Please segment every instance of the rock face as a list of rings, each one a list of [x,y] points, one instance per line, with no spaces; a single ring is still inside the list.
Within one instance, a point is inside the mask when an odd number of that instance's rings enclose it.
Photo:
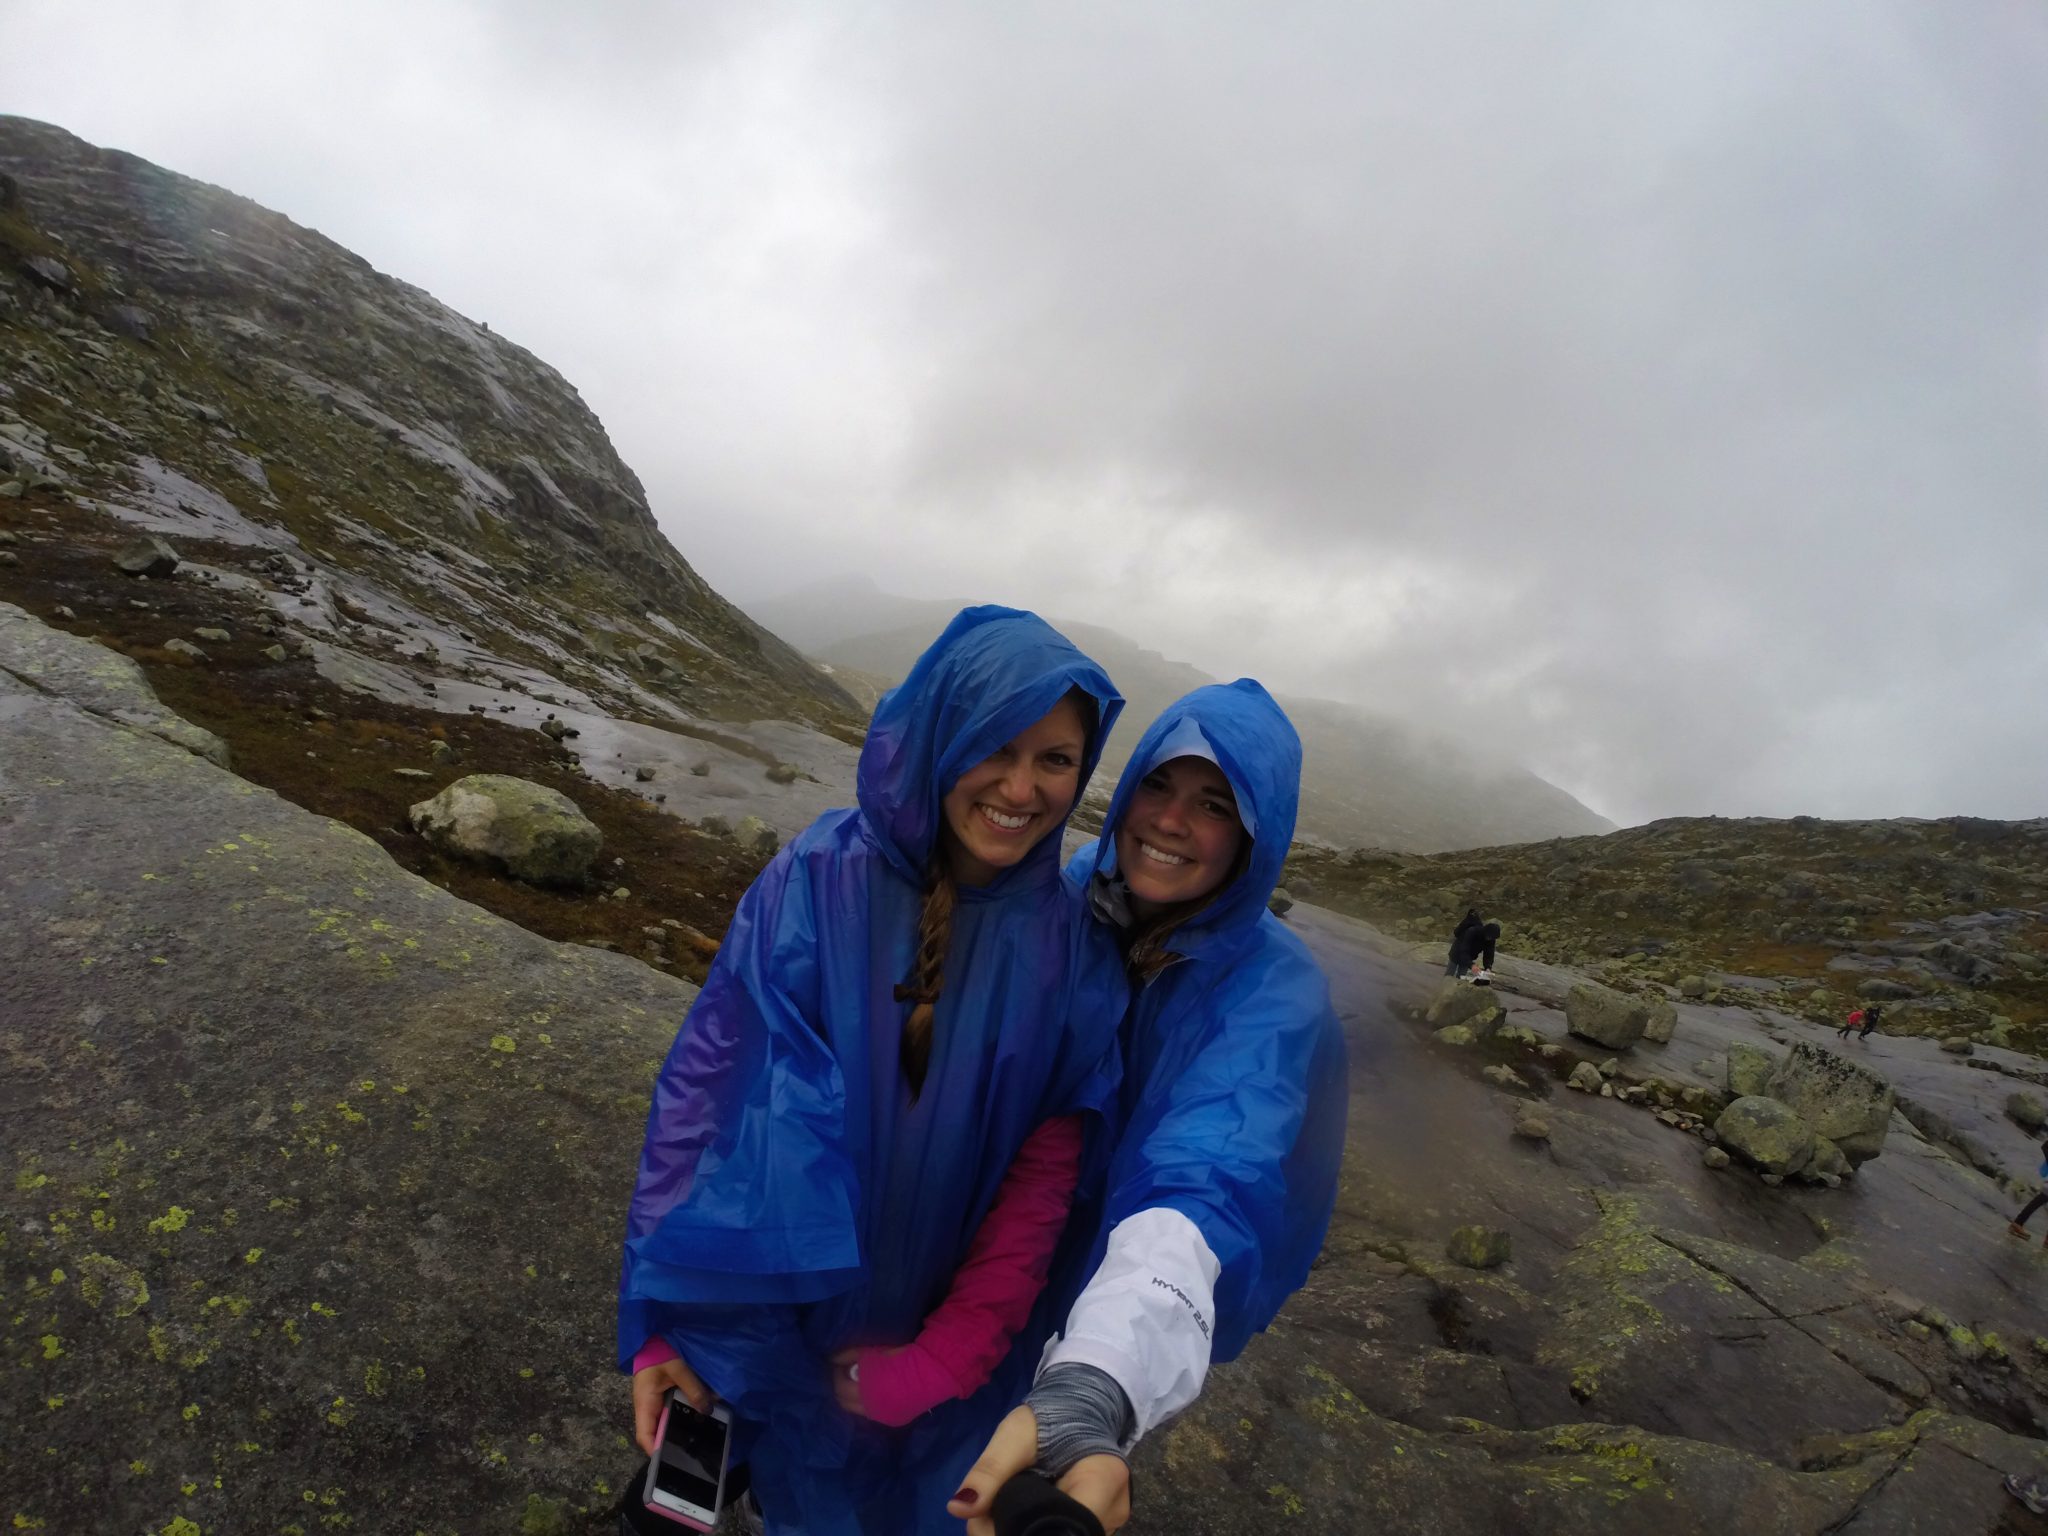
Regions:
[[[1805,1168],[1813,1156],[1815,1135],[1808,1122],[1788,1106],[1774,1099],[1753,1096],[1737,1099],[1722,1112],[1713,1127],[1720,1144],[1767,1174],[1788,1175]]]
[[[160,579],[171,577],[179,567],[180,557],[167,541],[154,537],[143,537],[131,542],[118,551],[114,558],[115,565],[127,575]]]
[[[68,700],[95,715],[157,736],[222,767],[229,766],[229,749],[216,735],[190,723],[163,707],[134,662],[95,643],[46,626],[17,607],[0,602],[0,667],[21,683]]]
[[[501,867],[514,877],[539,885],[577,885],[586,880],[603,843],[600,831],[567,796],[546,787],[504,775],[478,774],[459,779],[431,799],[411,807],[412,827],[449,853]]]
[[[36,469],[62,469],[93,502],[150,532],[269,546],[315,568],[327,591],[379,597],[355,612],[448,619],[455,628],[515,636],[519,656],[555,655],[564,679],[619,713],[643,717],[648,693],[684,709],[847,729],[859,723],[853,701],[810,663],[715,593],[660,532],[642,486],[573,387],[541,359],[321,236],[243,198],[26,118],[0,115],[0,170],[17,192],[0,237],[0,345],[8,377],[38,384],[8,402],[54,434]],[[577,630],[599,629],[682,658],[650,672],[583,652]],[[84,454],[86,416],[93,419],[91,464],[68,463],[57,447]],[[146,568],[159,575],[170,562],[154,554]],[[61,287],[37,275],[68,271]]]
[[[369,838],[285,802],[148,733],[115,724],[0,671],[0,1119],[8,1148],[0,1204],[7,1305],[0,1313],[0,1484],[14,1525],[48,1532],[341,1530],[404,1531],[596,1531],[631,1465],[624,1386],[612,1363],[618,1232],[645,1117],[647,1084],[693,994],[687,985],[628,958],[542,940],[399,870]]]
[[[1807,1040],[1795,1043],[1769,1076],[1764,1092],[1793,1109],[1819,1134],[1835,1144],[1851,1164],[1859,1164],[1880,1155],[1895,1103],[1891,1084],[1871,1069]]]
[[[1572,1034],[1595,1042],[1613,1050],[1627,1049],[1644,1036],[1649,1014],[1644,1005],[1635,999],[1594,983],[1583,982],[1573,986],[1566,997],[1565,1010],[1569,1030]]]

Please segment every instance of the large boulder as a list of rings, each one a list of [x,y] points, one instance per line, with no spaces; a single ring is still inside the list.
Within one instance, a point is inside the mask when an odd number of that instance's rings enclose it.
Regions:
[[[1783,1176],[1805,1169],[1814,1154],[1815,1134],[1810,1124],[1789,1106],[1771,1098],[1752,1096],[1735,1099],[1718,1117],[1713,1127],[1719,1144],[1763,1172]]]
[[[1569,1033],[1591,1040],[1612,1050],[1626,1050],[1643,1037],[1648,1021],[1647,1009],[1639,1000],[1596,984],[1582,982],[1571,987],[1564,1004]]]
[[[584,882],[602,845],[602,833],[571,800],[557,791],[513,776],[480,774],[459,779],[432,798],[410,807],[410,824],[437,847],[456,856],[497,867],[516,878],[538,885],[572,885]]]
[[[1486,1038],[1498,1030],[1505,1018],[1505,1011],[1490,988],[1473,986],[1448,978],[1432,998],[1425,1015],[1428,1024],[1437,1029],[1458,1025],[1467,1026],[1476,1038]]]
[[[1807,1041],[1797,1041],[1773,1071],[1764,1092],[1793,1109],[1820,1135],[1837,1144],[1852,1165],[1866,1161],[1880,1154],[1892,1114],[1894,1095],[1889,1081],[1866,1065]]]
[[[1777,1064],[1777,1057],[1765,1048],[1737,1041],[1728,1047],[1726,1063],[1725,1088],[1729,1095],[1736,1098],[1763,1095]]]

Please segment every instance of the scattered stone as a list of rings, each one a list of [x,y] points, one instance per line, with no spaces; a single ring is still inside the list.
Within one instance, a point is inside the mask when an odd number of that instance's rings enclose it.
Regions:
[[[1918,995],[1916,989],[1910,985],[1893,979],[1874,977],[1861,981],[1856,990],[1858,996],[1867,1000],[1884,1001],[1895,1001],[1911,999]]]
[[[232,642],[232,633],[222,628],[212,627],[202,627],[194,630],[195,637],[208,642],[225,644]]]
[[[1968,1039],[1961,1037],[1950,1037],[1942,1040],[1939,1047],[1943,1052],[1958,1056],[1970,1056],[1974,1054],[1974,1044]]]
[[[1513,1127],[1513,1134],[1518,1138],[1536,1142],[1548,1142],[1551,1133],[1547,1122],[1542,1117],[1530,1114],[1525,1114],[1516,1120]]]
[[[1479,1225],[1471,1225],[1455,1229],[1446,1245],[1445,1254],[1451,1261],[1464,1267],[1479,1270],[1491,1270],[1510,1260],[1512,1247],[1511,1233]]]
[[[2021,1091],[2009,1095],[2005,1102],[2005,1113],[2015,1123],[2031,1133],[2038,1133],[2048,1126],[2048,1109],[2036,1095]]]
[[[26,485],[19,479],[9,479],[0,483],[0,497],[12,499],[20,499],[26,495]]]
[[[656,768],[646,765],[642,765],[635,768],[634,777],[637,782],[652,782],[656,776]]]
[[[1292,895],[1286,886],[1276,886],[1268,899],[1268,909],[1277,917],[1284,917],[1295,903]]]
[[[165,579],[175,574],[181,558],[168,542],[156,536],[143,536],[124,545],[112,559],[116,567],[129,576]]]
[[[602,844],[602,833],[568,797],[555,790],[509,775],[469,775],[410,809],[411,826],[443,851],[502,869],[516,878],[541,885],[572,885],[585,881]]]
[[[711,763],[707,760],[701,760],[691,765],[689,772],[692,776],[705,777],[711,773]]]
[[[1729,1046],[1726,1060],[1725,1089],[1730,1096],[1738,1098],[1763,1094],[1777,1065],[1777,1059],[1770,1051],[1752,1044],[1737,1042]]]
[[[1435,1038],[1442,1044],[1458,1047],[1464,1047],[1476,1044],[1478,1038],[1468,1026],[1460,1024],[1445,1027],[1435,1032]]]
[[[282,663],[288,659],[289,654],[283,644],[274,644],[264,648],[261,654],[268,659],[277,663]]]
[[[109,330],[139,341],[148,342],[153,319],[149,312],[135,305],[123,303],[110,306],[101,317]]]
[[[1728,1153],[1719,1145],[1709,1145],[1703,1150],[1702,1159],[1704,1166],[1711,1170],[1724,1169],[1730,1165],[1731,1159]]]
[[[1594,983],[1582,982],[1573,986],[1567,995],[1565,1009],[1569,1032],[1614,1050],[1627,1049],[1643,1036],[1647,1021],[1647,1012],[1635,999]]]
[[[1602,1078],[1611,1081],[1619,1075],[1619,1063],[1618,1058],[1607,1058],[1599,1063],[1597,1069]]]
[[[203,662],[209,659],[207,653],[200,647],[182,638],[173,638],[164,643],[163,650],[184,657],[195,662]]]
[[[1825,1182],[1831,1179],[1837,1184],[1850,1170],[1850,1163],[1837,1144],[1824,1135],[1816,1135],[1812,1157],[1808,1164],[1801,1172],[1801,1177],[1817,1182]]]
[[[733,835],[732,824],[725,818],[716,814],[703,818],[698,824],[699,829],[708,836],[729,837]]]
[[[75,611],[67,605],[59,605],[55,610],[55,616],[70,621],[77,621],[77,615]]]
[[[1425,1021],[1434,1027],[1440,1028],[1452,1025],[1465,1025],[1478,1038],[1486,1038],[1497,1030],[1505,1018],[1505,1011],[1492,989],[1473,986],[1453,979],[1446,979],[1432,998],[1425,1012]]]
[[[429,753],[431,760],[439,764],[450,764],[458,760],[458,755],[454,747],[447,740],[436,739],[430,744]]]
[[[64,262],[53,256],[38,254],[21,257],[19,263],[23,271],[41,286],[58,293],[70,293],[75,285],[70,269]]]
[[[430,779],[434,776],[429,770],[407,767],[399,767],[392,770],[395,775],[413,779]]]
[[[1583,1092],[1596,1093],[1606,1085],[1597,1068],[1593,1063],[1583,1061],[1574,1067],[1567,1081],[1567,1086]]]
[[[1678,1017],[1676,1007],[1664,998],[1652,998],[1645,1002],[1645,1025],[1643,1039],[1653,1043],[1668,1043],[1674,1035]]]
[[[615,901],[624,901],[630,898],[630,889],[624,886],[620,886],[613,889],[610,893],[610,898]]]
[[[1484,1069],[1482,1075],[1504,1089],[1526,1091],[1530,1084],[1511,1068],[1504,1065],[1491,1065]]]
[[[779,762],[768,768],[765,776],[769,782],[778,785],[785,785],[793,783],[803,775],[799,769],[791,764]]]
[[[1804,1168],[1813,1155],[1815,1132],[1797,1111],[1775,1099],[1756,1096],[1736,1098],[1719,1116],[1713,1125],[1720,1143],[1764,1172],[1781,1176]]]
[[[1680,996],[1697,1001],[1705,996],[1707,988],[1704,978],[1698,975],[1686,975],[1680,979],[1677,985]]]
[[[1787,1177],[1781,1173],[1767,1172],[1761,1175],[1761,1181],[1769,1187],[1781,1187]]]
[[[15,546],[18,542],[18,535],[11,530],[0,530],[0,546]]]
[[[757,816],[749,815],[742,818],[732,834],[742,847],[765,857],[772,857],[780,847],[779,835],[764,821]]]
[[[539,727],[540,731],[551,739],[559,742],[576,733],[565,723],[550,713]]]
[[[11,566],[19,566],[19,557],[10,550],[0,550],[0,565]]]

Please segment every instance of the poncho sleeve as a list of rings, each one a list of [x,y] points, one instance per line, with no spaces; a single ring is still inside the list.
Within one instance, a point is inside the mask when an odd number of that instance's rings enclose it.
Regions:
[[[1107,1227],[1150,1207],[1177,1210],[1194,1223],[1221,1268],[1215,1286],[1214,1359],[1232,1359],[1250,1335],[1267,1326],[1289,1294],[1301,1284],[1328,1227],[1342,1145],[1346,1091],[1342,1037],[1321,971],[1305,956],[1270,947],[1220,978],[1173,1027],[1199,1031],[1204,1038],[1171,1084],[1169,1102],[1135,1149],[1119,1151],[1109,1197]]]
[[[622,1366],[685,1305],[751,1307],[816,1300],[848,1287],[860,1274],[858,1181],[845,1144],[845,1086],[838,1062],[821,1030],[819,919],[799,841],[780,853],[744,896],[705,985],[682,1025],[654,1088],[625,1244],[620,1291],[618,1351]]]

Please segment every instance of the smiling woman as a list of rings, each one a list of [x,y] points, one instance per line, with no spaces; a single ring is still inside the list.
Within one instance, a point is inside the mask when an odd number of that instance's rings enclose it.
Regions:
[[[1021,1393],[1045,1328],[1011,1348],[1039,1301],[1091,1136],[1099,1137],[1118,1074],[1115,1033],[1128,993],[1115,950],[1061,883],[1058,836],[1122,703],[1101,669],[1035,616],[990,606],[963,611],[876,710],[860,759],[857,809],[831,812],[789,844],[748,892],[656,1083],[628,1226],[619,1309],[619,1359],[632,1370],[636,1426],[645,1449],[671,1388],[703,1410],[722,1397],[771,1531],[850,1536],[957,1530],[943,1506],[987,1432]]]

